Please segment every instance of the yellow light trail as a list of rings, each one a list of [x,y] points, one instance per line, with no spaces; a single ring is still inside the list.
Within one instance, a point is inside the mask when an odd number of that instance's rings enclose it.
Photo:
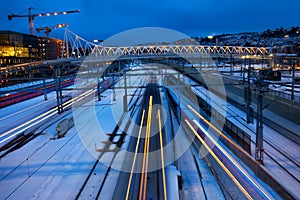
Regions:
[[[188,109],[189,108],[202,120],[211,127],[219,134],[223,137],[229,142],[230,142],[230,144],[239,149],[241,149],[240,147],[229,138],[222,132],[216,127],[207,120],[192,107],[193,106],[188,105]]]
[[[148,161],[148,156],[150,140],[150,135],[151,127],[150,129],[151,124],[152,106],[152,96],[150,96],[148,110],[147,125],[145,138],[144,147],[144,154],[142,168],[142,175],[141,179],[140,186],[139,200],[145,200],[146,198],[146,193],[147,179]]]
[[[130,189],[131,185],[132,178],[134,171],[135,164],[136,160],[136,158],[138,151],[140,139],[141,134],[143,125],[145,110],[143,110],[141,123],[140,126],[139,131],[138,138],[136,146],[134,158],[131,171],[129,180],[128,185],[126,196],[126,200],[128,200],[129,196]]]
[[[251,196],[245,189],[238,181],[229,170],[220,160],[215,154],[205,141],[199,136],[197,132],[186,118],[185,121],[189,127],[201,143],[213,157],[225,172],[233,181],[242,192],[248,199],[254,199]]]
[[[216,141],[196,120],[193,120],[194,122],[201,130],[212,142],[212,143],[220,149],[231,162],[231,163],[235,165],[244,176],[246,176],[251,183],[264,194],[266,198],[271,199],[267,193],[261,188],[259,186],[250,176],[243,168],[239,163],[237,163],[235,159]],[[207,124],[211,127],[221,135],[225,137],[230,143],[239,149],[241,148],[233,142],[223,133],[212,124],[209,122],[199,113],[193,108],[189,105],[188,107],[200,118]]]
[[[160,144],[161,154],[162,170],[163,179],[164,195],[164,199],[167,200],[167,193],[166,184],[165,171],[164,158],[163,147],[162,132],[161,119],[160,115],[160,111],[158,108],[158,114],[157,112],[158,118],[159,127],[160,135]]]
[[[154,97],[150,96],[149,104],[148,121],[147,125],[148,123],[147,129],[148,127],[147,138],[147,143],[146,160],[146,165],[144,181],[145,181],[144,188],[144,198],[142,199],[146,200],[146,192],[147,180],[148,166],[149,154],[150,142],[151,134],[150,136],[151,131],[151,127],[152,113],[152,104],[153,98]]]
[[[145,159],[146,154],[145,154],[147,146],[147,132],[146,130],[145,137],[144,146],[143,159],[141,171],[141,178],[140,182],[139,195],[139,200],[141,200],[143,195],[143,187],[144,179]]]

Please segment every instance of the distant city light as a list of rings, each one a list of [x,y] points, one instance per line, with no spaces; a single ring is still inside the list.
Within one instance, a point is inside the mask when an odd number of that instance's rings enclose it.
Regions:
[[[209,35],[211,36],[206,37],[209,39],[213,39],[213,36]]]
[[[96,43],[99,42],[103,42],[103,40],[95,39],[92,41]]]

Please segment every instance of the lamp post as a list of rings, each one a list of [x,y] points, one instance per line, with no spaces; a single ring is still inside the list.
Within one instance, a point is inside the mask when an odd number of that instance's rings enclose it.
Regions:
[[[97,68],[97,74],[98,72],[97,81],[97,93],[98,101],[101,101],[101,89],[100,74],[100,68],[101,67]],[[104,48],[103,41],[105,40],[94,39],[93,42],[96,43],[102,43],[102,48],[103,62],[104,64]],[[97,46],[96,48],[98,48]]]
[[[212,35],[206,37],[210,40],[211,45],[212,45],[212,41],[213,37]]]

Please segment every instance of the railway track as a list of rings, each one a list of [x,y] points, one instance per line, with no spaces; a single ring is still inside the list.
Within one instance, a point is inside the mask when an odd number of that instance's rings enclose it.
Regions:
[[[293,158],[285,148],[286,147],[278,147],[266,138],[262,139],[266,145],[264,153],[271,159],[287,173],[294,179],[299,183],[300,183],[300,164],[298,160]],[[245,122],[244,120],[239,117],[234,117],[235,119],[236,120],[242,124],[246,123]],[[248,126],[244,126],[252,133],[251,135],[255,137],[255,131],[248,127]],[[237,116],[239,115],[233,111],[229,106],[226,110],[230,110],[231,114]],[[251,142],[255,147],[255,141],[252,136]],[[272,149],[276,151],[279,155],[278,155],[270,150],[268,149]]]
[[[139,109],[136,116],[136,122],[137,126],[131,131],[137,133],[136,137],[131,137],[128,144],[128,151],[135,153],[126,156],[123,160],[128,160],[127,164],[130,169],[130,172],[122,171],[119,176],[115,190],[112,199],[166,199],[167,192],[166,189],[166,182],[164,169],[162,161],[163,155],[163,151],[160,151],[164,143],[163,134],[164,130],[160,122],[161,115],[160,111],[153,109],[153,105],[160,104],[160,96],[159,89],[156,84],[148,84],[143,94],[143,99],[140,105],[137,105]],[[160,153],[152,154],[156,151]],[[159,134],[155,132],[159,130]]]
[[[47,121],[59,116],[57,113],[57,106],[55,106],[48,108],[50,109],[42,113],[31,119],[30,118],[26,120],[23,124],[18,124],[14,127],[0,134],[0,146],[1,144],[4,146],[0,147],[3,150],[11,149],[15,148],[16,144],[15,143],[14,138],[18,136],[21,138],[23,137],[22,141],[23,144],[27,144],[23,142],[25,141],[29,142],[27,134],[29,134],[29,135],[36,130],[45,123],[47,123]],[[84,91],[79,94],[75,97],[70,99],[64,99],[62,103],[64,110],[69,110],[74,103],[75,102],[79,102],[83,99],[84,99],[88,96],[94,95],[95,89],[89,89],[91,90]],[[115,84],[115,83],[118,79],[115,80],[115,82],[112,82],[110,77],[110,79],[103,81],[103,87],[101,92],[103,92],[108,88]],[[0,119],[7,119],[8,116],[4,117]],[[90,87],[89,84],[85,87]],[[20,145],[16,145],[19,147],[20,147]],[[1,154],[4,155],[4,153]]]
[[[44,88],[42,87],[36,88],[36,86],[34,87],[30,87],[26,89],[27,91],[18,92],[7,96],[0,97],[0,108],[2,108],[8,106],[33,98],[44,94],[43,89],[44,91]],[[56,88],[56,84],[51,82],[49,85],[49,82],[45,89],[46,90],[46,94],[47,93],[54,91]],[[63,82],[62,83],[61,88],[64,88],[69,86],[73,84],[74,82],[74,80],[67,80]]]
[[[74,139],[77,134],[73,134],[68,140],[49,157],[42,161],[34,170],[30,172],[27,177],[20,182],[20,184],[4,199],[7,199],[23,185],[33,176],[44,166],[55,156],[68,144]],[[12,170],[12,171],[0,179],[0,181],[2,181],[9,177],[10,173],[11,174],[24,164],[32,157],[40,151],[45,148],[46,148],[49,142],[50,141],[46,142],[33,153]]]
[[[14,190],[10,192],[6,198],[8,198],[11,196],[23,185],[33,176],[44,166],[52,159],[56,156],[66,147],[76,139],[77,140],[79,139],[76,131],[72,131],[73,134],[68,136],[68,139],[61,144],[58,149],[55,149],[49,156],[44,158],[30,172],[30,174],[28,170],[28,176],[23,179],[19,184],[15,186]],[[28,163],[28,160],[32,160],[34,156],[35,158],[41,152],[45,152],[51,144],[54,141],[49,139],[43,143],[37,148],[33,151],[14,168],[8,172],[1,174],[3,175],[0,179],[0,181],[4,181],[21,168]],[[3,150],[7,150],[0,156],[4,157],[9,153],[21,147],[31,141],[39,135],[37,134],[33,134],[34,131],[44,124],[39,124],[33,131],[28,134],[24,135],[18,135],[16,140],[12,140],[12,144],[7,144]],[[71,111],[69,110],[59,117],[54,119],[49,125],[42,128],[46,129],[51,126],[61,118],[67,116]],[[82,95],[76,99],[73,99],[73,101],[80,101],[82,96],[89,95],[94,95],[94,91],[85,91]],[[71,106],[72,104],[72,100],[68,105]],[[98,114],[102,111],[98,111],[97,114]]]
[[[139,146],[143,150],[143,157],[142,164],[141,175],[139,183],[139,199],[167,199],[166,183],[166,179],[164,161],[164,155],[163,148],[164,144],[163,135],[165,135],[164,130],[161,124],[161,114],[159,109],[157,110],[153,108],[154,104],[161,105],[160,92],[157,84],[149,84],[147,90],[148,94],[146,96],[145,102],[147,107],[143,107],[146,111],[145,113],[144,126],[146,126],[146,130],[145,134],[144,145]],[[159,153],[153,156],[154,151]],[[156,129],[158,131],[156,134]]]
[[[300,183],[300,165],[299,161],[292,156],[291,156],[289,151],[287,150],[285,146],[278,147],[278,146],[271,141],[270,141],[265,136],[263,140],[265,144],[266,144],[264,153],[273,161],[287,173],[293,179],[297,182]],[[245,120],[241,118],[239,113],[237,113],[229,106],[226,108],[228,113],[237,121],[245,127],[251,134],[251,142],[255,147],[255,141],[253,138],[256,136],[255,131],[245,124]],[[282,129],[280,125],[274,127],[270,126],[273,129],[281,133],[281,130],[287,131],[286,127]],[[196,88],[200,93],[201,91]],[[267,123],[266,125],[269,126],[269,125]],[[276,152],[278,153],[274,153],[274,151]],[[219,107],[222,109],[224,108]],[[274,122],[271,123],[274,124]],[[239,106],[238,107],[240,110]]]
[[[95,199],[98,199],[101,193],[105,183],[107,179],[112,168],[111,167],[119,151],[117,150],[122,148],[122,144],[125,142],[124,140],[127,134],[129,128],[132,122],[131,120],[128,120],[128,114],[132,119],[140,108],[137,105],[139,101],[139,97],[134,100],[136,96],[137,90],[136,90],[130,100],[130,102],[133,102],[129,108],[129,113],[123,113],[117,124],[110,135],[107,142],[105,142],[105,146],[100,150],[100,153],[97,159],[94,163],[92,168],[88,174],[80,189],[76,195],[75,199],[86,199],[87,197],[91,197]],[[102,157],[108,150],[109,152],[112,146],[117,151],[114,151],[112,157],[108,166],[104,166],[100,161]],[[100,177],[92,176],[99,173],[104,174]],[[141,92],[141,89],[138,89],[139,93]]]

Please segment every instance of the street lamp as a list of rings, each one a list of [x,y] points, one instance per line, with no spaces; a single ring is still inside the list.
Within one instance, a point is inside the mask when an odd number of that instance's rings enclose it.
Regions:
[[[211,35],[206,37],[210,40],[210,41],[211,45],[212,43],[213,36]]]

